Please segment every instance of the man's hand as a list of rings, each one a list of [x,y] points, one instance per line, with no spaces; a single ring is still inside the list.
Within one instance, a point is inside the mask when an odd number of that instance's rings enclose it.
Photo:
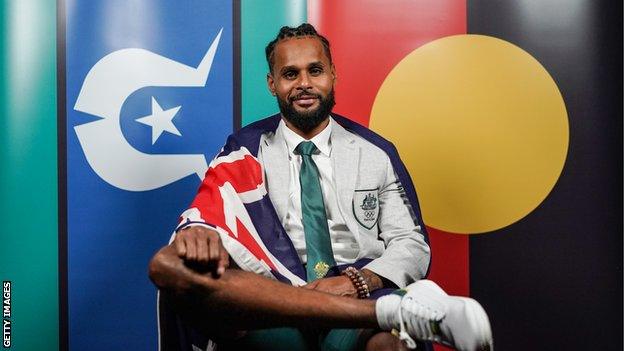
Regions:
[[[319,279],[302,286],[305,289],[315,290],[341,296],[358,298],[357,291],[348,277],[344,276],[337,276],[335,277],[325,278]]]
[[[335,277],[319,279],[301,287],[307,289],[321,291],[335,295],[358,298],[357,290],[350,279],[346,276],[342,275]],[[380,277],[368,269],[364,269],[360,271],[367,283],[371,292],[378,289],[383,288],[383,283]]]
[[[183,261],[177,254],[173,245],[167,245],[159,250],[150,261],[149,268],[149,276],[156,286],[163,289],[170,289],[176,291],[182,291],[188,289],[194,284],[193,273],[189,268],[185,266]]]
[[[229,257],[228,253],[225,249],[217,232],[201,226],[192,226],[184,229],[178,232],[174,241],[172,244],[175,248],[178,256],[184,260],[187,265],[196,270],[207,270],[213,273],[217,277],[221,276],[229,266]]]

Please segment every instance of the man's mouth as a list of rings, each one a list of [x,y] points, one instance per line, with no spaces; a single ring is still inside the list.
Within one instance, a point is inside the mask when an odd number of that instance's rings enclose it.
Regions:
[[[298,106],[303,108],[307,108],[313,105],[320,98],[318,95],[314,94],[300,94],[290,99],[292,103],[297,105]]]

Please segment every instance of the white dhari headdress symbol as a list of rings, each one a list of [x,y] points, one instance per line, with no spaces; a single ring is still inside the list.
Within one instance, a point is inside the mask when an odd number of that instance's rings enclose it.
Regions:
[[[111,53],[99,60],[87,74],[74,107],[75,110],[101,117],[102,119],[74,127],[87,160],[92,169],[105,181],[118,188],[131,191],[144,191],[151,190],[167,185],[194,173],[202,179],[207,169],[207,163],[203,154],[146,154],[132,147],[122,134],[120,123],[121,108],[126,99],[134,92],[145,87],[200,87],[205,86],[223,29],[221,29],[196,69],[144,49],[134,48],[123,49]]]

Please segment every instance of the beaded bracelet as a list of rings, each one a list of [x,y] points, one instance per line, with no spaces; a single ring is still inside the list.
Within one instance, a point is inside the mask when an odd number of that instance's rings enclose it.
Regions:
[[[370,290],[366,280],[359,270],[355,268],[350,266],[344,270],[341,274],[347,276],[351,281],[353,285],[356,289],[358,296],[361,299],[370,297]]]

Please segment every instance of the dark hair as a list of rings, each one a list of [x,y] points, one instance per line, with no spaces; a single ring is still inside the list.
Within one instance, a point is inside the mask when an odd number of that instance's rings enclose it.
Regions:
[[[320,40],[330,63],[332,63],[332,60],[329,41],[323,35],[319,34],[311,24],[307,23],[304,23],[296,27],[283,26],[274,40],[268,43],[265,49],[266,57],[270,72],[273,73],[274,55],[274,49],[278,42],[287,39],[292,38],[315,37]]]

